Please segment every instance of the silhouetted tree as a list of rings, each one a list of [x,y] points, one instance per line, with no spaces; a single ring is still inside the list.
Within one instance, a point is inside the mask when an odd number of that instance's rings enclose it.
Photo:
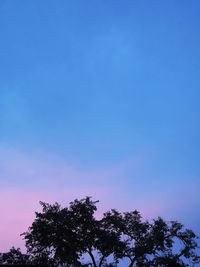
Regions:
[[[154,251],[155,258],[152,260],[153,266],[161,266],[159,265],[168,266],[172,266],[174,263],[174,266],[192,266],[200,262],[200,257],[197,256],[195,251],[198,246],[197,241],[197,237],[193,231],[188,229],[184,229],[183,225],[177,221],[173,221],[166,223],[163,219],[159,218],[155,220],[151,226],[150,231],[150,242],[152,238],[152,240]]]
[[[29,229],[29,231],[23,234],[25,236],[27,251],[40,263],[44,262],[51,266],[65,263],[70,265],[71,264],[75,264],[78,262],[80,246],[77,242],[77,234],[73,228],[73,221],[70,216],[68,208],[62,209],[58,203],[51,205],[41,202],[40,203],[44,211],[40,213],[36,212],[36,218],[32,225]]]
[[[109,221],[108,227],[114,228],[116,231],[121,232],[121,235],[124,241],[125,247],[122,251],[114,252],[117,258],[127,257],[130,261],[129,267],[138,266],[144,267],[145,266],[187,266],[187,260],[190,259],[190,264],[199,264],[199,258],[194,251],[197,247],[197,243],[196,241],[197,237],[191,230],[183,229],[183,225],[175,221],[166,223],[163,219],[159,218],[150,223],[148,221],[142,222],[142,217],[138,211],[128,212],[122,214],[113,209],[112,211],[105,213]]]
[[[97,209],[96,205],[97,201],[93,202],[89,196],[84,199],[75,201],[70,203],[70,206],[62,209],[58,203],[51,205],[41,202],[43,209],[43,213],[36,213],[36,218],[28,232],[24,233],[24,235],[28,252],[40,258],[42,254],[45,254],[49,260],[49,264],[77,264],[83,254],[88,253],[91,259],[92,265],[95,267],[100,267],[106,263],[106,258],[113,253],[114,249],[120,248],[124,244],[120,240],[120,233],[108,230],[105,223],[106,217],[102,220],[97,220],[94,215],[94,214]]]
[[[0,253],[0,264],[5,265],[26,265],[30,263],[29,258],[29,256],[25,254],[23,254],[19,248],[16,248],[12,247],[9,252],[4,253]]]
[[[22,254],[20,249],[12,248],[9,252],[0,254],[0,264],[43,266],[57,266],[78,267],[82,266],[99,267],[116,267],[122,258],[129,260],[128,266],[149,267],[157,266],[162,267],[175,267],[192,266],[200,263],[200,258],[196,255],[197,241],[197,236],[190,230],[184,229],[183,225],[175,221],[167,222],[160,218],[155,219],[151,222],[142,220],[140,213],[136,211],[121,213],[114,209],[105,213],[101,219],[97,219],[95,216],[97,201],[92,201],[90,196],[80,200],[76,200],[70,203],[69,207],[62,208],[58,203],[52,205],[42,202],[42,212],[36,212],[36,217],[28,231],[22,234],[26,242],[27,254]],[[90,258],[90,261],[86,264],[81,263],[82,257],[86,259]],[[113,263],[108,263],[108,258],[113,259]]]

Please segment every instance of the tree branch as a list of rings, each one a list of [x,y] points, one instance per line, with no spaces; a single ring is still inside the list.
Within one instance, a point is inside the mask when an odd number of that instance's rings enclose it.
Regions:
[[[105,255],[104,257],[103,255],[99,263],[99,267],[101,267],[102,264],[104,259],[105,259]]]
[[[91,248],[89,251],[88,249],[88,254],[89,254],[92,260],[93,266],[96,267],[97,267],[97,265],[93,254],[92,253]]]

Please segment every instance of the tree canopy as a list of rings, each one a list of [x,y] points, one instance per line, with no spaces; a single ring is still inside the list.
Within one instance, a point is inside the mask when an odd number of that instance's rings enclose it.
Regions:
[[[22,234],[26,244],[27,254],[22,254],[19,249],[12,248],[9,252],[0,254],[0,264],[16,264],[47,266],[90,266],[94,267],[115,266],[120,266],[120,261],[126,258],[127,266],[131,267],[136,266],[146,267],[155,266],[166,266],[170,267],[177,266],[194,266],[200,263],[200,259],[196,252],[198,246],[197,241],[197,237],[193,231],[185,228],[182,224],[176,221],[165,222],[162,218],[157,218],[152,221],[143,221],[140,213],[136,210],[129,212],[122,213],[114,209],[104,213],[101,219],[97,219],[95,216],[98,201],[94,201],[89,197],[77,201],[77,199],[70,203],[68,207],[62,207],[57,203],[51,205],[47,203],[41,202],[42,212],[36,212],[36,217],[28,231]]]

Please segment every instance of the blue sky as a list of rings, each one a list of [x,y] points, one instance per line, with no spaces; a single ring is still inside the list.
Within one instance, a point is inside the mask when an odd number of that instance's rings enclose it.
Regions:
[[[200,169],[199,142],[200,128],[199,121],[200,109],[199,105],[200,49],[199,19],[200,4],[198,0],[144,1],[79,1],[38,1],[11,1],[1,0],[0,5],[0,158],[0,182],[3,201],[8,202],[8,209],[12,214],[12,208],[23,214],[22,219],[30,224],[30,219],[35,203],[42,197],[50,201],[63,200],[88,194],[100,199],[104,208],[116,206],[120,209],[139,209],[150,216],[162,215],[168,218],[179,219],[189,227],[198,228],[200,217],[196,215],[200,199],[198,195]],[[10,200],[13,195],[20,202],[27,202],[27,208],[21,206],[13,207]],[[16,236],[26,226],[20,221],[19,226],[15,231]],[[13,224],[18,218],[13,215]],[[5,212],[5,216],[11,216]]]

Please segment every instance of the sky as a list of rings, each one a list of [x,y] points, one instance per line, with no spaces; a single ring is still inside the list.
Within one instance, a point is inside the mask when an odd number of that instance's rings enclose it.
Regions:
[[[12,245],[23,248],[25,243],[20,236],[31,224],[34,219],[34,212],[40,210],[39,200],[51,203],[57,201],[64,206],[76,198],[92,196],[94,200],[99,199],[99,214],[111,208],[116,208],[122,211],[138,209],[146,219],[161,216],[167,220],[179,220],[187,227],[199,232],[200,217],[199,212],[200,162],[200,108],[199,104],[200,88],[200,4],[199,0],[150,0],[129,0],[125,1],[113,0],[83,0],[68,1],[36,0],[32,1],[20,0],[16,1],[0,0],[0,204],[0,251],[7,251]]]

